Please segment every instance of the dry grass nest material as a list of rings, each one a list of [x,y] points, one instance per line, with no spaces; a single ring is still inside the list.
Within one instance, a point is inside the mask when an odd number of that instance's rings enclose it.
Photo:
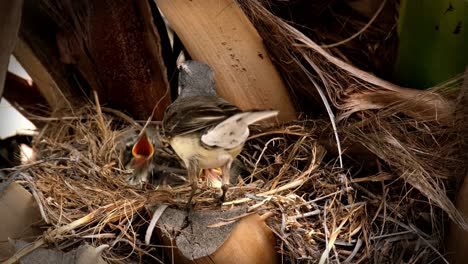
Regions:
[[[365,161],[359,156],[350,157],[347,166],[355,169],[348,171],[336,168],[336,155],[327,155],[325,147],[331,134],[327,120],[302,120],[276,127],[256,127],[240,158],[251,173],[228,191],[228,200],[223,208],[227,209],[247,204],[250,211],[271,214],[267,222],[277,237],[277,247],[283,258],[292,262],[338,261],[392,263],[402,260],[409,264],[443,258],[439,252],[444,233],[446,215],[439,209],[431,205],[431,200],[414,188],[405,173],[419,174],[418,167],[412,167],[422,158],[409,150],[392,160],[384,155],[397,143],[403,146],[411,145],[421,151],[432,151],[429,146],[419,146],[421,142],[436,139],[420,138],[424,130],[399,137],[391,134],[391,129],[402,129],[408,126],[409,118],[396,124],[380,119],[379,127],[389,128],[386,138],[365,125],[343,127],[350,139],[350,146],[359,141],[370,149],[374,146],[377,157]],[[124,180],[131,172],[125,170],[119,159],[118,139],[130,129],[118,116],[97,111],[93,108],[84,108],[79,112],[50,122],[40,135],[36,144],[40,157],[35,163],[18,168],[11,179],[19,180],[30,189],[39,205],[48,230],[35,246],[52,241],[61,250],[68,250],[85,241],[96,246],[109,245],[102,255],[110,262],[163,260],[161,245],[145,245],[142,238],[151,217],[150,206],[163,202],[173,207],[183,207],[190,192],[190,185],[162,189],[153,185],[131,186]],[[196,195],[197,210],[211,210],[216,206],[214,198],[220,190],[205,187]],[[428,163],[431,157],[440,161],[436,154],[422,153]],[[436,187],[443,188],[447,180],[437,178]],[[362,132],[369,138],[363,141]],[[369,119],[373,125],[376,120]]]

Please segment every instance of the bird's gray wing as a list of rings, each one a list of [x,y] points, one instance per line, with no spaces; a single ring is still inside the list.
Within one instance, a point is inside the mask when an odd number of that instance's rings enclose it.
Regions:
[[[250,111],[238,113],[226,119],[210,129],[207,130],[201,137],[201,142],[211,147],[221,147],[227,149],[233,149],[245,143],[249,135],[249,130],[248,126],[258,121],[268,118],[276,116],[279,111],[271,110],[259,110],[257,111]]]
[[[216,125],[231,116],[241,112],[241,110],[219,97],[196,96],[194,97],[189,97],[179,98],[167,108],[163,122],[164,131],[165,135],[170,137],[200,131]]]

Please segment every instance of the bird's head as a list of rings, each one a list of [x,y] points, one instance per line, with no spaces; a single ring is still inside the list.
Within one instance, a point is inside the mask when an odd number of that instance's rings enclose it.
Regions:
[[[205,96],[217,96],[215,85],[214,75],[213,71],[209,65],[199,61],[189,60],[179,65],[179,76],[178,80],[179,84],[179,96],[182,97]]]

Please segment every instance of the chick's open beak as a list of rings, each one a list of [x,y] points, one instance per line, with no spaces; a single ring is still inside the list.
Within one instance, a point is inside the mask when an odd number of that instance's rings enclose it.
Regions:
[[[149,160],[151,159],[154,153],[154,147],[152,143],[150,141],[145,131],[135,144],[132,149],[133,162],[133,166],[137,167],[142,166]]]
[[[200,173],[200,176],[204,177],[206,180],[208,186],[216,188],[221,189],[222,185],[222,181],[221,178],[222,172],[221,168],[217,168],[213,169],[202,169]]]

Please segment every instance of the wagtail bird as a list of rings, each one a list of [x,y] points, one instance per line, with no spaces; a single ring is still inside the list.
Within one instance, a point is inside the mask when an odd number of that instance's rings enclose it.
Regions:
[[[242,111],[217,95],[213,71],[207,64],[196,61],[187,61],[179,66],[179,97],[167,108],[163,122],[164,133],[175,152],[182,160],[188,171],[188,179],[192,186],[192,191],[188,203],[190,207],[192,198],[197,188],[197,175],[201,167],[211,173],[214,168],[221,168],[222,176],[222,194],[220,201],[224,201],[229,182],[231,165],[235,158],[241,151],[249,135],[249,125],[264,119],[276,116],[279,111],[271,110],[264,110]]]

